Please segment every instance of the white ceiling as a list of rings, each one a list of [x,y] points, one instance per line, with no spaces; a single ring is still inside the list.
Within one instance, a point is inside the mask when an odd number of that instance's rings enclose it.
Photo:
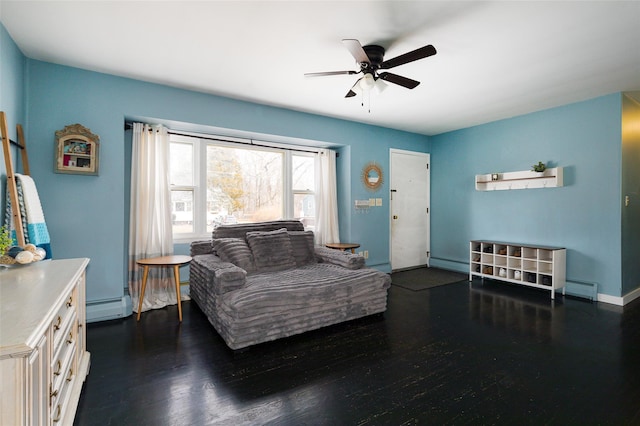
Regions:
[[[265,104],[431,135],[622,91],[640,91],[640,1],[567,2],[341,1],[100,1],[0,1],[0,20],[25,55],[30,58]],[[379,44],[388,49],[385,60],[431,43],[439,52],[434,56],[394,68],[393,72],[422,82],[413,90],[390,84],[384,92],[371,94],[370,112],[361,106],[361,97],[343,98],[359,75],[304,78],[306,72],[360,69],[340,40],[353,37],[364,44]]]

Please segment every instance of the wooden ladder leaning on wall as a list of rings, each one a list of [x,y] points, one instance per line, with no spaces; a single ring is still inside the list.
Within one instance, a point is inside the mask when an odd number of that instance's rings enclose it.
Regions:
[[[16,183],[15,172],[11,155],[10,145],[13,144],[17,146],[22,158],[22,168],[25,175],[30,175],[25,139],[21,124],[17,124],[17,128],[18,142],[11,141],[8,135],[8,130],[6,116],[5,112],[0,111],[0,127],[7,179],[7,190],[9,192],[12,209],[12,213],[16,235],[17,244],[22,247],[25,245],[25,239],[18,199],[18,195]]]

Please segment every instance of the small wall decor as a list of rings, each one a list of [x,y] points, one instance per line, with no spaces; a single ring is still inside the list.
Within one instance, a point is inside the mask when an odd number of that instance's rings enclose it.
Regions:
[[[365,187],[369,190],[374,191],[378,190],[381,186],[383,182],[383,174],[381,166],[374,162],[370,162],[363,167],[362,174],[362,180]]]
[[[477,191],[507,190],[563,187],[563,167],[556,167],[554,168],[546,168],[544,172],[528,171],[507,172],[496,174],[495,173],[479,175],[475,175],[475,186]]]
[[[98,175],[99,157],[99,136],[94,134],[87,128],[79,124],[73,124],[55,132],[56,142],[54,172],[61,173],[92,175]]]

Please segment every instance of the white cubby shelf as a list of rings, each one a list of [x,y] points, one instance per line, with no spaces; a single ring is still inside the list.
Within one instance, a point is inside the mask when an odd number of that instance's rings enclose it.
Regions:
[[[555,292],[560,289],[565,295],[566,279],[566,248],[532,245],[480,240],[472,240],[470,244],[470,258],[469,281],[475,276],[483,278],[488,278],[551,291],[551,298],[555,299]]]
[[[563,187],[563,167],[556,167],[550,168],[540,173],[529,171],[523,171],[500,173],[494,173],[475,175],[475,186],[477,191],[507,190],[524,189]]]

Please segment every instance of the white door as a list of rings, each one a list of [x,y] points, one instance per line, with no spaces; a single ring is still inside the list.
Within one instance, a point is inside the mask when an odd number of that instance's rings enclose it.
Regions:
[[[430,237],[429,229],[430,185],[429,154],[391,149],[390,154],[390,207],[391,219],[390,226],[391,238],[391,270],[396,270],[420,266],[429,265]]]

